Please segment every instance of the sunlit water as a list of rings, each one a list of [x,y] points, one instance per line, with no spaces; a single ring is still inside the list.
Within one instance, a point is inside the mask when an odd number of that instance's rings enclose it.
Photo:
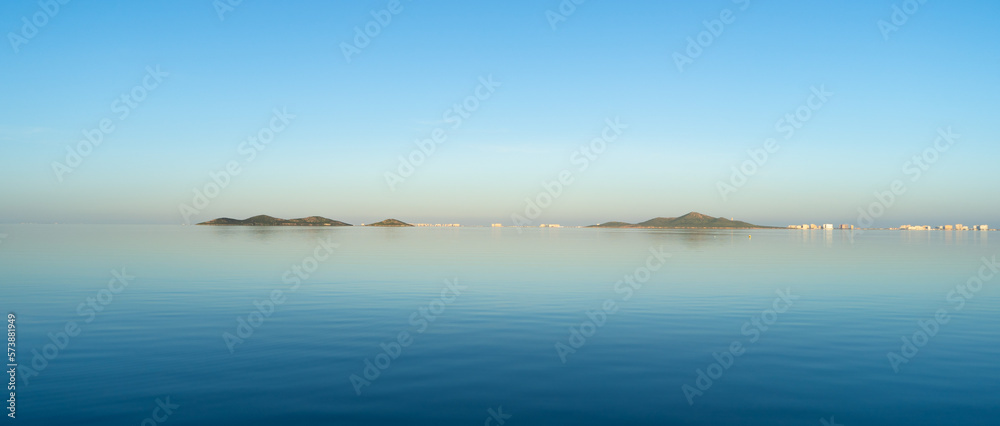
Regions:
[[[139,424],[155,415],[170,425],[220,424],[453,425],[472,424],[537,425],[673,424],[822,425],[822,419],[844,425],[1000,425],[1000,276],[965,287],[999,251],[1000,234],[984,232],[867,232],[852,239],[847,231],[723,231],[471,228],[437,229],[0,225],[0,310],[16,313],[19,374],[16,425],[90,425]],[[888,353],[902,354],[903,336],[922,343],[893,363]],[[76,337],[59,337],[70,321],[80,329]],[[113,271],[125,271],[127,286],[112,282]],[[277,289],[282,292],[272,313],[267,301]],[[744,352],[739,356],[724,355],[736,341]],[[934,320],[939,309],[949,316],[946,324]],[[50,333],[63,345],[56,354]],[[612,314],[596,313],[613,303]],[[168,399],[171,408],[154,410]]]

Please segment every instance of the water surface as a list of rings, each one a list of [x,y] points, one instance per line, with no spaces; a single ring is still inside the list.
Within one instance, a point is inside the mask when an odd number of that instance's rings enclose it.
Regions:
[[[141,424],[166,397],[178,406],[166,420],[172,425],[220,424],[345,425],[421,424],[482,424],[502,406],[506,425],[676,424],[817,425],[832,417],[841,425],[995,425],[1000,417],[1000,292],[996,280],[985,280],[980,291],[947,298],[998,254],[996,234],[985,232],[869,232],[854,237],[843,231],[756,230],[740,231],[466,228],[453,229],[7,225],[0,229],[0,309],[17,314],[19,362],[24,367],[72,320],[81,329],[36,376],[19,376],[17,422],[27,425]],[[888,357],[942,308],[951,318],[896,373]],[[746,351],[690,403],[684,392],[735,340]],[[223,334],[239,335],[238,327],[278,289],[284,300],[241,342],[228,347]],[[409,344],[359,392],[349,377],[365,378],[365,367],[396,342],[401,332],[409,333]],[[610,299],[617,310],[562,359],[556,343],[570,344],[570,336]],[[114,269],[135,277],[122,289],[90,319],[88,301],[107,289]],[[627,294],[618,282],[650,265],[651,250],[671,254],[665,264]],[[781,313],[765,311],[780,307],[778,290],[791,294],[792,305]],[[327,261],[308,261],[330,243],[338,244]],[[295,275],[294,267],[316,270]]]

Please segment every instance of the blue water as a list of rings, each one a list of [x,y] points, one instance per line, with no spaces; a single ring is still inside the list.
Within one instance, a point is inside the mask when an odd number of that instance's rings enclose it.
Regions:
[[[18,375],[16,425],[156,424],[153,415],[170,425],[265,424],[290,425],[455,425],[505,421],[504,425],[698,424],[783,425],[880,425],[1000,425],[1000,276],[949,300],[949,293],[979,273],[984,260],[1000,254],[1000,235],[986,232],[870,232],[852,238],[846,232],[784,230],[726,231],[469,228],[433,229],[5,225],[0,235],[0,310],[16,314],[18,365],[47,364]],[[950,318],[894,371],[887,354],[901,352],[902,337],[911,338],[942,309]],[[244,320],[277,289],[284,299],[240,342],[228,348],[224,333],[239,337],[238,318]],[[696,380],[736,341],[744,351],[703,390]],[[616,282],[659,262],[649,250],[671,254],[638,288]],[[357,392],[350,376],[365,377],[366,360],[376,363],[384,343],[397,358],[383,354],[377,376]],[[48,344],[71,322],[80,328],[50,360],[42,353]],[[587,337],[570,341],[571,330],[588,321],[588,310],[602,326],[585,326]],[[305,260],[326,253],[320,240],[338,245],[326,261]],[[124,269],[128,286],[108,282]],[[574,349],[561,359],[556,343]],[[592,314],[612,302],[613,314]],[[316,270],[295,276],[292,266]],[[683,386],[700,391],[689,401]],[[394,347],[402,331],[409,345]],[[103,309],[91,314],[87,299]]]

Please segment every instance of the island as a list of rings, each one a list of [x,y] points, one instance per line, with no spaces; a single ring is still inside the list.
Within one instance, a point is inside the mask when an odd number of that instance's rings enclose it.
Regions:
[[[265,215],[258,215],[242,220],[227,218],[220,218],[196,224],[198,225],[225,226],[353,226],[347,223],[318,216],[286,220]]]
[[[659,217],[638,223],[631,223],[615,221],[589,226],[585,228],[637,228],[654,229],[658,228],[673,229],[787,229],[777,227],[756,225],[741,221],[737,221],[720,217],[713,217],[696,212],[692,212],[679,217]],[[260,215],[241,220],[224,217],[200,223],[196,225],[221,226],[354,226],[347,223],[318,216],[294,219],[283,219],[265,215]],[[413,225],[393,218],[389,218],[375,223],[360,225],[368,227],[402,227],[431,226],[426,224]],[[549,224],[541,227],[561,227]],[[447,224],[446,226],[459,226],[456,224]],[[497,227],[498,223],[492,226]]]
[[[634,224],[623,222],[608,222],[597,225],[588,226],[588,228],[661,228],[684,229],[778,229],[775,227],[755,225],[745,222],[728,219],[720,217],[716,218],[695,212],[692,212],[679,217],[673,218],[658,217],[644,222]]]
[[[366,226],[385,227],[411,227],[415,226],[395,219],[390,218],[376,223],[366,225]]]

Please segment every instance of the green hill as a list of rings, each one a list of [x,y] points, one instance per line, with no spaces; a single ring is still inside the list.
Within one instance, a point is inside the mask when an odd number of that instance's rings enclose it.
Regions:
[[[346,223],[317,216],[311,216],[306,218],[293,219],[286,221],[290,224],[294,224],[302,226],[352,226]]]
[[[756,225],[745,222],[732,220],[723,218],[715,218],[695,212],[691,212],[683,216],[674,218],[666,218],[662,217],[651,219],[641,223],[633,224],[622,222],[610,222],[590,227],[609,228],[666,228],[703,229],[738,229],[771,228],[771,227]]]
[[[366,225],[366,226],[387,227],[412,227],[413,225],[394,219],[387,219],[380,222],[375,223]]]
[[[629,223],[623,222],[607,222],[602,224],[589,226],[587,227],[600,227],[613,228],[630,227],[635,225]]]
[[[200,223],[196,225],[230,226],[351,226],[350,224],[317,216],[295,219],[286,220],[265,215],[260,215],[242,220],[227,218],[220,218],[213,220]]]

